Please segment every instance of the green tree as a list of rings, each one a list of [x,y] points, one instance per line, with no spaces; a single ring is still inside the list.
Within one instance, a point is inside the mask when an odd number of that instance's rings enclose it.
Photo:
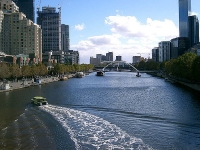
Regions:
[[[141,70],[145,70],[146,68],[146,64],[144,60],[143,60],[141,61],[140,61],[137,67],[137,69]]]
[[[31,68],[28,66],[22,66],[21,70],[22,74],[22,76],[27,77],[32,75],[31,72]]]
[[[146,69],[149,70],[158,70],[159,68],[159,63],[154,61],[150,61],[146,62]]]
[[[177,58],[178,76],[182,78],[191,79],[192,75],[192,71],[191,70],[192,64],[197,55],[194,53],[187,53]]]
[[[11,77],[17,79],[15,78],[21,77],[22,73],[21,74],[21,70],[17,64],[14,64],[10,66],[10,69]]]
[[[1,64],[0,62],[0,78],[3,79],[9,78],[11,75],[8,65],[6,63],[2,62]]]
[[[40,63],[37,65],[37,67],[39,71],[38,74],[39,72],[39,76],[42,76],[47,75],[48,71],[46,66],[44,64]]]
[[[80,71],[80,66],[77,64],[73,64],[75,71]]]
[[[191,66],[192,73],[192,77],[194,81],[196,81],[200,82],[200,56],[197,56],[192,63],[192,68]]]
[[[30,73],[31,71],[31,76],[35,77],[38,76],[39,76],[39,71],[40,71],[38,67],[36,67],[38,66],[34,64],[29,68],[31,69]]]
[[[54,72],[58,74],[63,74],[65,70],[64,66],[62,64],[58,63],[54,66]]]

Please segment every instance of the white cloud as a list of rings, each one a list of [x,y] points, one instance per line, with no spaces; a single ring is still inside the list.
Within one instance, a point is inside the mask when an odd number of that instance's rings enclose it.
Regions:
[[[74,29],[75,27],[75,30],[79,30],[79,31],[84,29],[85,28],[85,24],[84,23],[76,25],[75,25]]]
[[[194,15],[198,16],[198,13],[194,12],[190,12],[192,13],[189,15]]]
[[[152,20],[151,18],[147,18],[146,24],[143,24],[137,20],[137,18],[133,16],[122,16],[118,15],[116,16],[112,16],[106,17],[105,23],[111,26],[111,30],[113,33],[117,33],[123,35],[123,36],[132,38],[135,37],[141,38],[142,37],[146,37],[146,38],[155,36],[159,37],[163,37],[167,38],[176,37],[178,33],[178,30],[174,23],[172,21],[165,19],[164,21]]]
[[[95,57],[98,53],[105,54],[109,51],[112,51],[114,54],[114,56],[121,55],[123,60],[128,62],[132,62],[132,56],[138,53],[148,53],[145,57],[150,55],[149,54],[154,47],[158,46],[158,42],[166,40],[170,40],[178,36],[178,29],[175,25],[173,21],[166,19],[162,21],[158,20],[154,20],[148,17],[145,23],[141,23],[136,17],[132,16],[123,16],[118,15],[114,16],[109,16],[105,18],[105,24],[110,26],[111,35],[108,34],[90,37],[87,40],[81,41],[76,45],[72,45],[71,47],[78,50],[80,54],[80,60],[85,63],[89,63],[89,57],[91,56]]]

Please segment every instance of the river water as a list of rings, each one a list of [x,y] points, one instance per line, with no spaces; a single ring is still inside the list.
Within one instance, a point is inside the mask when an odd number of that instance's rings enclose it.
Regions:
[[[53,83],[0,93],[0,149],[28,149],[34,149],[69,150],[78,149],[82,150],[109,149],[114,149],[118,150],[125,149],[137,149],[144,150],[153,149],[164,150],[168,149],[179,150],[196,150],[200,149],[200,97],[198,93],[184,87],[166,82],[162,79],[143,73],[141,77],[137,78],[135,73],[127,72],[106,72],[105,76],[101,77],[95,76],[95,72],[82,78],[73,78],[66,81],[53,82]],[[30,99],[37,95],[43,96],[47,98],[49,105],[37,107],[30,104]]]

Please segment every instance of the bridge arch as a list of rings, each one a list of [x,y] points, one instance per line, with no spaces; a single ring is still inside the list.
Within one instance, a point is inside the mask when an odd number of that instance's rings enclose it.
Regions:
[[[124,63],[130,66],[134,69],[135,69],[137,73],[136,76],[139,77],[141,76],[139,70],[132,65],[128,63],[127,63],[124,61],[111,61],[113,62],[107,61],[103,61],[106,62],[111,62],[105,66],[102,70],[103,72],[105,69],[105,67],[106,69],[109,65],[119,63]]]

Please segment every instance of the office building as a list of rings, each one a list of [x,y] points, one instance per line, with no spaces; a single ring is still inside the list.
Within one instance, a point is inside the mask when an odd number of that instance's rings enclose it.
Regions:
[[[167,61],[170,60],[170,45],[171,47],[170,43],[171,45],[170,41],[163,41],[159,42],[159,62]]]
[[[156,62],[159,62],[159,48],[158,47],[154,47],[152,50],[152,60]]]
[[[26,18],[30,19],[31,21],[35,22],[35,11],[34,4],[35,0],[12,0],[19,8],[19,12],[23,12],[26,16]]]
[[[113,61],[113,52],[109,52],[107,53],[106,54],[106,61]]]
[[[37,25],[38,23],[41,27],[43,32],[42,33],[42,40],[43,38],[42,47],[42,52],[59,51],[61,50],[61,13],[60,7],[58,12],[57,12],[55,7],[51,7],[47,6],[49,7],[42,7],[42,11],[37,11],[38,16],[37,19]]]
[[[100,58],[96,58],[90,57],[90,64],[93,64],[94,66],[98,66],[102,63],[101,62]]]
[[[171,59],[176,58],[179,56],[183,55],[186,51],[187,52],[190,46],[190,43],[188,38],[186,37],[180,37],[172,39],[171,40],[171,50],[170,54],[171,53],[170,55]]]
[[[116,56],[116,61],[122,61],[122,56]]]
[[[102,61],[102,54],[96,54],[96,58],[99,58],[101,63]]]
[[[197,44],[198,42],[199,44],[199,21],[197,16],[195,15],[191,16],[189,16],[189,21],[188,19],[189,23],[188,21],[189,25],[189,37],[188,35],[190,42],[190,47],[191,47]]]
[[[66,51],[70,49],[70,45],[69,30],[69,25],[62,24],[61,27],[61,49],[64,51]]]
[[[188,16],[190,16],[191,10],[191,0],[179,0],[179,37],[188,37],[189,27],[188,20]]]
[[[25,14],[21,12],[19,12],[19,8],[18,7],[15,3],[10,0],[1,0],[0,3],[0,13],[0,22],[2,22],[1,26],[0,39],[0,45],[1,51],[9,55],[17,55],[21,54],[25,55],[29,55],[32,60],[36,62],[41,61],[42,57],[42,47],[41,43],[42,41],[41,36],[42,32],[40,26],[32,22],[31,20],[27,19]]]
[[[140,62],[141,58],[141,56],[133,56],[132,59],[132,63],[135,64]]]

